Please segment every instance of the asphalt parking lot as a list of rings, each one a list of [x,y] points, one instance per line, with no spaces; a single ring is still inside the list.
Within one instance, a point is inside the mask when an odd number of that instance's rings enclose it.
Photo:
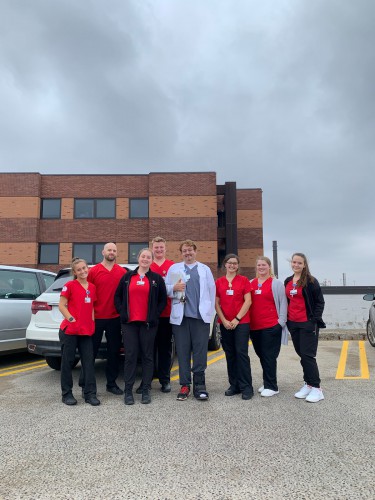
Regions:
[[[209,353],[207,384],[210,394],[209,402],[200,402],[190,398],[185,402],[175,401],[179,381],[172,381],[172,394],[162,394],[154,381],[152,405],[141,405],[137,397],[135,406],[125,407],[122,399],[105,392],[104,362],[97,362],[98,390],[102,405],[95,408],[84,403],[80,397],[77,407],[66,407],[60,400],[59,374],[34,357],[8,364],[0,360],[0,440],[1,444],[0,499],[7,499],[212,499],[373,499],[375,450],[374,397],[375,350],[366,341],[321,341],[318,356],[325,399],[315,405],[296,399],[292,395],[302,384],[300,366],[291,344],[282,347],[278,369],[280,394],[271,398],[261,398],[258,394],[250,401],[243,401],[240,396],[224,397],[224,391],[228,386],[223,352]],[[250,346],[254,390],[262,383],[259,362]]]

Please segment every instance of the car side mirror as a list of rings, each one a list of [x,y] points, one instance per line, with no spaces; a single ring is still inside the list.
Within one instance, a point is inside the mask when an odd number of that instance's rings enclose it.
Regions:
[[[371,301],[375,300],[375,294],[371,293],[373,294],[366,294],[363,296],[363,300],[370,301]]]

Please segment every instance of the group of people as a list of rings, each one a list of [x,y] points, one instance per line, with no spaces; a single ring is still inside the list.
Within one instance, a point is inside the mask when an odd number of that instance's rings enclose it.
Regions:
[[[287,343],[289,330],[303,369],[304,385],[294,396],[310,402],[317,402],[324,399],[316,359],[319,329],[325,327],[322,318],[324,299],[318,282],[310,273],[306,257],[300,253],[293,254],[291,261],[293,275],[287,278],[284,284],[273,276],[270,260],[265,255],[256,259],[256,279],[250,280],[239,273],[239,256],[229,253],[224,260],[225,275],[215,280],[209,267],[197,260],[197,246],[193,240],[185,240],[180,244],[181,262],[176,263],[166,258],[166,240],[157,236],[152,240],[151,247],[139,251],[137,268],[129,271],[116,264],[117,250],[115,243],[107,243],[102,250],[103,261],[89,269],[84,259],[74,258],[72,262],[73,280],[66,284],[61,293],[59,308],[64,317],[59,333],[62,350],[61,383],[63,404],[72,405],[78,404],[72,392],[73,385],[72,372],[75,362],[75,353],[78,348],[82,365],[79,382],[84,400],[95,407],[100,404],[96,391],[94,363],[104,332],[107,342],[106,390],[115,395],[124,395],[125,405],[133,405],[137,363],[140,357],[142,368],[142,380],[135,392],[141,395],[141,404],[151,403],[151,386],[154,370],[154,355],[156,347],[160,388],[163,393],[171,393],[170,376],[173,334],[178,356],[180,387],[176,400],[183,401],[189,397],[191,389],[195,398],[202,401],[209,399],[205,376],[210,325],[215,309],[218,317],[227,365],[229,387],[225,392],[226,396],[242,395],[242,399],[249,400],[254,394],[248,346],[250,338],[261,364],[263,375],[263,384],[258,390],[263,397],[270,397],[279,393],[277,382],[277,360],[282,343]],[[124,392],[117,384],[120,367],[120,350],[122,342],[124,347]]]

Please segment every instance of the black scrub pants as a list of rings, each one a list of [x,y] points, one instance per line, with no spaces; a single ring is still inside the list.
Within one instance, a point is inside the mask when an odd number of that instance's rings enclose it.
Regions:
[[[96,384],[94,364],[92,336],[84,335],[69,335],[60,329],[59,332],[62,354],[61,371],[61,380],[62,396],[64,396],[72,394],[73,384],[72,370],[74,369],[75,362],[76,348],[78,350],[85,375],[84,392],[85,399],[96,394]]]
[[[263,381],[265,389],[269,389],[274,391],[278,391],[277,378],[277,358],[280,352],[281,346],[281,340],[282,328],[280,324],[278,324],[272,327],[260,330],[251,330],[250,335],[253,345],[255,351],[260,360],[263,371]]]
[[[125,392],[131,392],[136,378],[137,361],[140,353],[142,368],[142,386],[144,390],[150,389],[154,370],[154,346],[157,327],[149,327],[146,322],[135,321],[122,325],[124,349],[125,353],[124,368]]]
[[[304,378],[306,384],[316,388],[320,388],[320,381],[319,371],[316,359],[319,335],[319,330],[316,324],[308,321],[299,323],[288,321],[287,323],[288,329],[291,335],[294,347],[296,352],[300,358],[300,362],[303,370]]]
[[[158,376],[160,384],[163,385],[170,383],[170,372],[172,359],[172,326],[170,323],[170,317],[160,317],[158,326],[156,336],[155,344],[157,349],[158,363]]]
[[[238,324],[234,330],[227,330],[221,323],[220,328],[221,332],[222,346],[226,356],[228,377],[230,385],[233,390],[245,393],[253,393],[251,368],[250,364],[250,360],[248,352],[248,347],[250,332],[249,323],[245,323],[243,324]]]

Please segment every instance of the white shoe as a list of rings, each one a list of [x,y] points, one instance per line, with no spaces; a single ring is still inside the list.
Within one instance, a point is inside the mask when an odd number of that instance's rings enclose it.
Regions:
[[[306,398],[306,401],[308,402],[315,403],[325,399],[322,391],[322,389],[313,387],[310,392]]]
[[[264,386],[263,384],[260,388],[259,386],[258,393],[260,393],[264,390]]]
[[[305,383],[298,392],[296,392],[294,396],[299,399],[305,399],[311,391],[312,390],[312,386],[308,385]]]
[[[263,389],[262,393],[261,391],[261,396],[264,397],[269,397],[273,396],[280,393],[278,392],[280,391],[276,391],[269,389]]]

